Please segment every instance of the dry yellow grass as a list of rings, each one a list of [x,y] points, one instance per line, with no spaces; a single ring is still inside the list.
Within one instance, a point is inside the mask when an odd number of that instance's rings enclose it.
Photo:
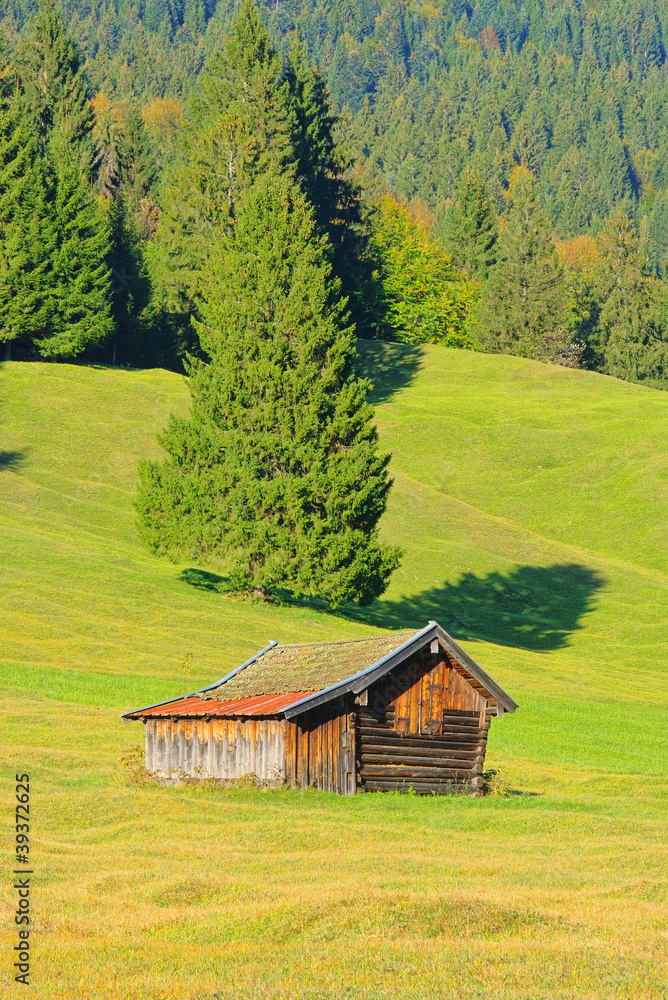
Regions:
[[[668,779],[647,783],[637,778],[503,761],[515,783],[536,794],[479,799],[368,795],[348,800],[320,793],[172,788],[128,784],[114,764],[119,744],[114,713],[97,707],[87,712],[28,697],[20,719],[15,705],[3,704],[3,741],[15,745],[10,759],[5,752],[2,771],[7,776],[17,758],[31,773],[35,839],[35,913],[34,994],[42,998],[200,1000],[237,997],[372,998],[569,998],[658,1000],[666,995],[668,927]],[[2,947],[8,955],[11,894],[6,894]]]

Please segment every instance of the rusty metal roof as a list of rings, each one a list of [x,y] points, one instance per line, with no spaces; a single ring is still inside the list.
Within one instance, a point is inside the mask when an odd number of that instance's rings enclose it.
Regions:
[[[220,701],[220,690],[224,687],[226,698],[224,704],[264,696],[286,695],[283,707],[303,700],[367,669],[404,645],[412,638],[420,635],[424,630],[410,630],[361,639],[280,645],[274,641],[210,686],[167,701],[125,713],[121,716],[125,721],[152,716],[168,716],[182,713],[187,703],[197,699],[209,702]],[[197,711],[198,715],[214,714],[210,711]]]
[[[311,695],[314,691],[297,691],[276,695],[263,695],[246,698],[221,701],[199,696],[186,697],[164,704],[138,710],[127,714],[127,718],[169,717],[173,716],[193,718],[200,717],[270,716],[276,714],[289,705]]]

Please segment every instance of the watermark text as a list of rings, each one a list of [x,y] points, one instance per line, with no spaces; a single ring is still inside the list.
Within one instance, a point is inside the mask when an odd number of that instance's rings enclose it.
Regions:
[[[16,900],[15,920],[17,938],[13,946],[14,961],[13,965],[16,971],[15,981],[30,986],[30,877],[33,873],[30,863],[30,779],[27,773],[15,775],[16,784],[15,829],[15,848],[14,889],[17,895]]]

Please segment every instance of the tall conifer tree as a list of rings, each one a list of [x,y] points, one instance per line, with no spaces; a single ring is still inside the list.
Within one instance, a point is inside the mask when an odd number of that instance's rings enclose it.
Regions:
[[[500,232],[497,261],[483,290],[479,334],[481,344],[485,350],[563,362],[571,365],[577,363],[577,353],[570,348],[571,338],[567,328],[568,314],[567,298],[562,275],[555,248],[548,234],[546,221],[537,200],[532,175],[523,168],[517,168],[510,181],[510,209]]]
[[[293,146],[297,173],[307,198],[314,208],[316,221],[321,232],[327,234],[331,248],[334,271],[348,297],[356,322],[362,319],[361,301],[364,293],[363,286],[371,277],[364,267],[370,229],[364,220],[359,189],[349,178],[350,157],[345,154],[335,135],[337,121],[324,80],[316,67],[308,61],[304,47],[296,44],[291,53],[287,72],[293,116]]]
[[[165,292],[167,309],[182,313],[187,323],[197,312],[200,294],[199,277],[210,254],[220,226],[234,216],[238,199],[256,176],[268,171],[281,171],[294,161],[292,138],[294,123],[281,57],[272,47],[268,33],[252,0],[245,0],[223,49],[210,60],[191,98],[188,123],[180,135],[180,157],[167,177],[162,205],[163,210],[157,234],[158,256],[157,276]]]
[[[132,103],[125,120],[120,153],[121,186],[129,212],[133,214],[142,213],[142,202],[155,196],[154,191],[158,178],[158,170],[155,151],[153,148],[138,105]]]
[[[43,147],[47,147],[55,130],[65,135],[70,145],[70,156],[87,176],[92,172],[95,155],[95,146],[92,135],[92,116],[88,101],[88,89],[84,77],[83,64],[78,48],[66,30],[57,0],[40,0],[38,11],[32,21],[29,33],[21,47],[20,54],[21,82],[34,119],[37,133]]]
[[[614,376],[657,385],[664,384],[668,374],[668,331],[665,312],[666,286],[650,275],[648,259],[643,251],[632,223],[619,209],[608,221],[596,240],[601,259],[597,292],[601,305],[597,328],[588,346],[590,351],[588,360],[596,367]]]
[[[33,337],[38,349],[44,356],[71,357],[105,340],[112,333],[110,274],[107,259],[110,247],[109,225],[91,190],[95,156],[91,115],[79,52],[67,34],[54,0],[42,0],[28,38],[21,51],[20,76],[41,148],[47,200],[50,208],[48,266],[43,275],[42,295],[45,303],[43,319]]]
[[[111,236],[109,222],[91,196],[89,183],[76,164],[67,164],[67,145],[55,146],[53,161],[55,165],[52,176],[52,220],[53,242],[49,256],[49,269],[45,276],[48,317],[46,324],[35,337],[39,352],[45,356],[65,358],[76,356],[88,348],[102,344],[112,335],[114,326],[111,314],[111,278],[108,257],[111,245]]]
[[[455,198],[446,213],[440,227],[445,245],[452,254],[455,262],[470,277],[485,282],[490,268],[496,263],[496,246],[498,238],[498,223],[489,190],[482,179],[469,169],[463,173]]]
[[[45,297],[45,273],[48,268],[48,254],[53,244],[52,219],[46,200],[46,182],[37,141],[26,105],[16,85],[7,87],[4,79],[0,103],[0,339],[5,345],[5,357],[10,359],[13,342],[25,347],[47,321],[47,303]]]
[[[260,593],[281,587],[296,595],[321,597],[335,605],[350,601],[369,603],[383,591],[399,558],[398,550],[380,545],[376,528],[391,485],[387,472],[388,456],[378,455],[377,438],[366,396],[369,385],[354,374],[355,333],[347,324],[338,281],[332,277],[326,238],[320,235],[311,206],[295,177],[294,165],[273,146],[267,119],[244,107],[228,118],[228,105],[223,101],[221,119],[238,138],[237,172],[210,195],[215,231],[199,277],[199,336],[210,362],[194,362],[191,369],[192,414],[189,419],[172,419],[162,441],[168,457],[163,463],[142,463],[137,507],[144,538],[152,550],[178,558],[195,558],[218,564],[230,574],[233,586]],[[220,84],[223,91],[242,77],[258,80],[267,66],[266,49],[256,48],[257,67],[249,64],[247,47],[238,46],[226,49],[226,73]],[[237,40],[257,16],[252,5],[245,4],[234,32]]]
[[[287,66],[273,45],[255,3],[246,0],[222,49],[208,62],[189,105],[189,121],[182,134],[180,157],[166,179],[162,216],[157,236],[160,282],[166,291],[169,306],[187,318],[198,313],[198,277],[211,245],[212,226],[221,221],[221,212],[234,216],[236,201],[253,178],[267,171],[291,169],[313,207],[318,231],[327,234],[335,273],[355,307],[360,299],[364,274],[363,259],[367,233],[362,217],[359,191],[346,175],[350,164],[335,138],[336,120],[323,79],[309,62],[301,45],[294,46]]]

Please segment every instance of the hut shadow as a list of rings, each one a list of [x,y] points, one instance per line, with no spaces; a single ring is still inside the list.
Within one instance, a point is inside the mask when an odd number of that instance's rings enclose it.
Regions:
[[[357,369],[360,375],[369,379],[374,386],[368,400],[373,404],[385,402],[396,392],[412,383],[422,364],[422,348],[414,346],[389,342],[369,340],[357,340]]]
[[[18,469],[25,459],[25,453],[17,451],[0,451],[0,470],[5,469],[9,469],[15,471]]]
[[[420,594],[395,601],[378,600],[367,609],[349,606],[339,611],[348,618],[386,629],[421,628],[430,620],[436,620],[457,639],[489,642],[494,644],[540,651],[556,650],[564,647],[570,634],[582,628],[582,619],[595,606],[595,594],[605,582],[604,576],[576,562],[548,567],[520,566],[507,575],[495,572],[481,578],[468,571],[455,583],[433,588]]]

